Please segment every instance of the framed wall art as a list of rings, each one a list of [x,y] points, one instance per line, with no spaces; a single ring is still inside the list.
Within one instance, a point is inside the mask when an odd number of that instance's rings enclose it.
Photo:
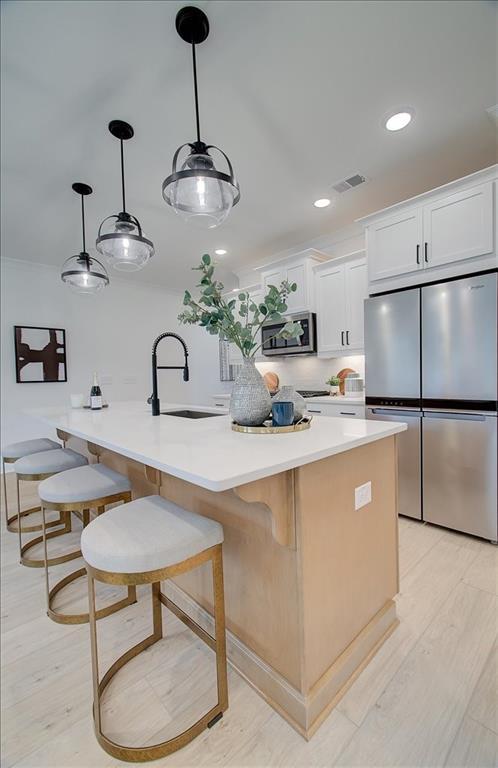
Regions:
[[[16,374],[16,383],[36,383],[67,382],[66,346],[65,329],[27,326],[14,326]]]

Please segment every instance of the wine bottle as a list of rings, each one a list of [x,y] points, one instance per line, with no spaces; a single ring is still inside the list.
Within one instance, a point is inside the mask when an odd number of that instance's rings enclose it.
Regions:
[[[93,379],[93,383],[90,394],[90,408],[93,410],[102,409],[102,394],[101,389],[98,383],[97,373],[95,371]]]

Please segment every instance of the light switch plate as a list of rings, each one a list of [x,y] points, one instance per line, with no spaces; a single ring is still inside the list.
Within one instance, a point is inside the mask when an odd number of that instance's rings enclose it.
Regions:
[[[355,510],[357,510],[368,504],[372,501],[372,494],[371,481],[367,482],[355,488]]]

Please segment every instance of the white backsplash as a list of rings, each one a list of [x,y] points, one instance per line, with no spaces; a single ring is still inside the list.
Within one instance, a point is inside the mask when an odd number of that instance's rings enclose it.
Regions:
[[[327,389],[326,380],[335,375],[342,369],[348,367],[359,373],[364,379],[365,360],[363,355],[325,359],[314,356],[292,357],[285,357],[266,362],[257,362],[257,369],[263,374],[273,370],[280,378],[280,385],[292,385],[296,388],[305,389]]]

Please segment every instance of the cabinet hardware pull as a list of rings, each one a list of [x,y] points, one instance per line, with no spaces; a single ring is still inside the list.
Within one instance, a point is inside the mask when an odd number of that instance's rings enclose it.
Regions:
[[[353,412],[340,412],[340,415],[354,416],[357,415]]]
[[[350,345],[349,338],[349,333],[350,333],[348,329],[346,332],[346,345]]]
[[[417,265],[420,265],[420,244],[417,244],[416,247],[416,261]]]
[[[426,241],[424,244],[424,259],[427,264],[428,262],[428,244]]]
[[[307,411],[311,413],[322,413],[322,411],[320,410],[315,410],[308,408]]]
[[[344,331],[341,331],[341,346],[342,346],[346,345],[344,343]]]

